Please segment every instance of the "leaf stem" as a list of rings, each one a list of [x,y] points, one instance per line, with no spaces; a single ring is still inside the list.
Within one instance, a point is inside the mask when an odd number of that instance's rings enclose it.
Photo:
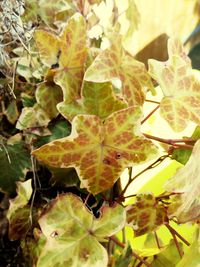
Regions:
[[[166,226],[171,233],[172,234],[173,233],[175,235],[183,242],[188,246],[190,246],[190,243],[181,235],[172,227],[168,224],[166,224]]]
[[[160,102],[152,100],[147,99],[144,101],[156,104],[160,104]]]
[[[154,231],[154,234],[156,242],[158,249],[162,249],[161,248],[158,236],[156,231]]]
[[[186,139],[166,139],[158,137],[143,133],[143,134],[146,138],[150,139],[163,143],[174,146],[176,147],[176,146],[188,149],[192,149],[193,147],[192,145],[184,144],[180,144],[178,143],[194,142],[197,140],[193,139],[188,139],[190,138]]]
[[[141,124],[142,124],[152,116],[154,112],[155,113],[157,111],[160,106],[159,104],[158,106],[155,106],[157,107],[153,109],[141,122]]]
[[[153,267],[141,257],[133,251],[132,252],[132,256],[133,256],[141,262],[148,267]],[[110,236],[112,237],[109,237],[114,243],[123,248],[125,248],[125,244],[118,240],[115,236]]]
[[[131,183],[139,176],[145,172],[159,165],[162,161],[168,157],[168,153],[167,155],[164,155],[160,157],[154,162],[151,164],[146,168],[133,177],[129,177],[129,179],[125,187],[122,191],[119,197],[119,198],[121,197],[122,199],[122,197]]]
[[[182,258],[184,254],[177,239],[175,232],[170,230],[168,227],[170,225],[166,225],[166,226],[169,230],[173,238],[175,244],[177,248],[179,254],[181,258]]]

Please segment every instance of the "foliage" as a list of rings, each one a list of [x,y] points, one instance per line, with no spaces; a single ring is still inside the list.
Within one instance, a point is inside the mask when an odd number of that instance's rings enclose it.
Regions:
[[[1,101],[0,128],[0,213],[3,218],[0,228],[0,236],[19,243],[21,254],[21,266],[52,267],[56,266],[83,267],[124,267],[135,266],[169,267],[200,266],[199,241],[200,202],[199,163],[200,151],[199,131],[200,123],[200,73],[191,66],[198,66],[197,62],[191,61],[181,40],[171,37],[168,41],[168,60],[164,62],[148,57],[148,69],[144,63],[137,60],[130,48],[141,19],[136,3],[132,0],[121,1],[117,0],[88,0],[22,1],[8,0],[0,4],[4,23],[0,23],[0,37],[2,49],[0,60],[0,97]],[[136,179],[143,181],[143,174],[154,168],[157,173],[155,178],[164,181],[158,166],[166,159],[181,163],[179,168],[154,194],[146,181],[145,190],[139,192],[134,188]],[[159,125],[153,125],[150,117],[159,109],[163,125],[167,125],[172,134],[167,138],[151,135],[153,128],[158,129]],[[190,237],[190,243],[176,230],[186,226],[189,222],[195,235]],[[198,45],[189,53],[192,59],[199,54]],[[147,103],[156,106],[149,114],[145,115]],[[192,122],[193,129],[190,135],[182,133]],[[128,178],[124,185],[123,177],[124,171],[128,171]],[[146,131],[142,124],[150,125],[150,132]],[[143,239],[143,244],[137,247],[137,241]],[[179,134],[180,138],[175,140],[173,134]],[[169,234],[165,241],[164,231]],[[159,102],[156,94],[161,95]]]

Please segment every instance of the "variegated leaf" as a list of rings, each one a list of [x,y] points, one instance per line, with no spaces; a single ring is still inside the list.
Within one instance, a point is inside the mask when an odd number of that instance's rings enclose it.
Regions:
[[[169,39],[168,44],[168,51],[169,57],[168,61],[164,62],[159,62],[155,60],[149,60],[149,72],[152,77],[157,81],[161,88],[163,92],[164,96],[160,104],[160,111],[163,118],[169,123],[173,130],[178,132],[184,130],[187,126],[189,121],[192,121],[200,125],[200,75],[195,73],[192,69],[190,60],[185,53],[181,43],[178,39]]]
[[[84,80],[94,82],[106,82],[110,81],[114,83],[119,80],[121,84],[121,92],[130,106],[135,105],[142,105],[145,99],[146,88],[153,90],[153,85],[152,85],[150,77],[147,72],[143,63],[137,61],[130,55],[123,50],[120,37],[116,37],[110,47],[100,53],[95,59],[91,66],[87,69]],[[111,38],[114,40],[114,37]]]
[[[97,241],[107,236],[110,236],[121,230],[125,223],[125,212],[122,206],[116,204],[112,207],[105,207],[99,219],[94,218],[93,214],[88,210],[81,200],[73,194],[59,195],[44,212],[39,220],[39,224],[43,233],[46,238],[46,242],[42,250],[37,263],[36,267],[53,267],[57,266],[64,267],[66,266],[71,267],[106,267],[108,263],[108,258],[106,249]],[[110,223],[112,219],[112,225]]]
[[[141,195],[137,195],[137,198],[136,203],[127,207],[127,223],[133,228],[135,235],[135,236],[139,236],[157,229],[159,226],[163,224],[168,222],[167,214],[165,208],[156,201],[155,197],[151,194],[139,194]]]
[[[80,97],[81,85],[84,72],[84,64],[86,60],[87,56],[86,41],[86,25],[85,21],[83,17],[80,13],[76,13],[69,19],[60,36],[57,36],[47,31],[38,29],[35,34],[35,38],[42,62],[49,67],[55,67],[54,72],[54,80],[56,84],[60,85],[63,91],[64,100],[69,102]]]
[[[76,115],[81,114],[87,114],[96,115],[103,119],[104,119],[114,112],[127,107],[127,104],[122,100],[121,100],[114,94],[112,86],[110,83],[98,83],[84,82],[82,93],[82,97],[80,100],[69,103],[63,102],[58,104],[57,107],[61,114],[67,119],[71,121]]]
[[[139,108],[130,107],[126,109],[118,111],[112,114],[104,121],[94,115],[79,115],[74,118],[72,122],[72,131],[70,136],[65,138],[59,139],[47,144],[32,152],[38,159],[48,165],[62,168],[71,167],[75,167],[81,181],[81,187],[85,187],[91,193],[96,194],[112,187],[115,182],[119,177],[125,168],[134,164],[144,162],[154,157],[157,152],[156,146],[152,144],[152,142],[146,139],[139,133],[138,124],[141,116],[141,112]]]

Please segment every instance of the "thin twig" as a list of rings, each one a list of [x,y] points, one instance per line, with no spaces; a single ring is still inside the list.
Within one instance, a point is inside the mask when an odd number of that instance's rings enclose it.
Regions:
[[[153,109],[141,122],[142,125],[146,120],[147,120],[157,111],[160,106],[159,104],[158,106],[155,106],[157,107]]]
[[[176,235],[173,230],[172,232],[168,227],[168,225],[165,226],[169,229],[169,230],[173,238],[175,244],[177,248],[179,254],[181,258],[182,258],[184,254],[176,237]]]
[[[147,99],[144,101],[156,104],[160,104],[160,102],[152,100]]]
[[[154,234],[156,242],[158,249],[162,249],[161,248],[158,236],[155,230],[154,233]]]
[[[143,134],[146,138],[150,139],[163,143],[177,147],[181,147],[187,149],[192,149],[193,147],[192,145],[184,144],[179,144],[182,143],[190,142],[194,142],[197,140],[191,139],[166,139],[158,137],[143,133]]]
[[[132,252],[132,256],[133,256],[141,262],[148,267],[153,267],[141,257],[133,251]],[[112,241],[118,245],[123,248],[125,248],[125,244],[118,240],[115,236],[110,236],[112,237],[109,237]]]
[[[188,246],[190,246],[190,243],[182,236],[172,227],[168,224],[166,225],[165,225],[171,233],[175,234],[178,238]]]
[[[29,217],[31,225],[33,224],[33,217],[32,219],[33,215],[32,217],[33,213],[33,207],[36,194],[37,186],[37,184],[36,179],[37,181],[35,166],[35,160],[33,156],[31,156],[31,161],[33,176],[33,192],[31,202],[30,209],[30,213]],[[33,150],[32,148],[31,151]]]
[[[145,172],[151,169],[156,167],[157,166],[164,160],[168,157],[169,157],[168,153],[167,155],[164,155],[160,157],[154,162],[151,164],[146,168],[130,179],[130,177],[125,187],[122,191],[119,197],[119,198],[123,196],[129,186],[134,180]]]

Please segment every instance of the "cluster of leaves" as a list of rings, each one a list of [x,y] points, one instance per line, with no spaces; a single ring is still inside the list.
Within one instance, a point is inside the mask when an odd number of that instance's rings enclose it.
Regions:
[[[198,225],[200,217],[200,191],[198,158],[200,154],[199,128],[200,124],[200,85],[199,72],[194,70],[180,40],[171,38],[168,42],[169,59],[165,62],[149,59],[148,64],[148,71],[144,64],[136,60],[126,49],[127,43],[131,40],[139,22],[139,14],[133,0],[127,0],[125,8],[118,0],[103,1],[95,0],[77,1],[73,0],[35,1],[26,0],[24,4],[19,1],[21,13],[14,12],[17,1],[9,1],[9,19],[15,18],[10,25],[9,35],[1,41],[5,48],[7,74],[2,66],[0,82],[1,95],[0,184],[0,190],[4,197],[10,198],[10,205],[7,214],[9,225],[8,235],[10,240],[19,240],[26,266],[107,267],[144,266],[181,267],[188,266],[197,267],[200,259],[200,241]],[[125,204],[126,190],[138,175],[132,178],[132,171],[136,165],[143,163],[151,163],[143,172],[154,167],[166,157],[179,161],[184,165],[166,184],[161,195],[144,192],[133,197],[133,204]],[[186,128],[190,122],[195,123],[196,129],[192,136],[177,140],[161,138],[141,133],[141,124],[150,117],[143,119],[143,108],[148,93],[152,98],[161,88],[163,95],[155,110],[160,108],[160,113],[163,118],[175,132],[180,132]],[[197,228],[196,235],[188,251],[182,244],[190,245],[171,225],[172,220],[178,224],[191,223]],[[133,249],[125,239],[118,240],[117,233],[126,231],[127,227],[131,227],[135,237],[146,236],[145,247],[143,251]],[[164,245],[157,234],[157,230],[164,225],[171,233],[173,240]],[[22,37],[15,27],[16,20],[29,29],[30,38]],[[121,188],[120,177],[125,168],[129,169],[129,179],[124,189]],[[165,151],[160,154],[158,142],[166,143]],[[144,251],[149,247],[154,248],[156,241],[157,248],[148,253]],[[103,19],[102,9],[108,11]],[[8,7],[3,2],[2,10]]]

